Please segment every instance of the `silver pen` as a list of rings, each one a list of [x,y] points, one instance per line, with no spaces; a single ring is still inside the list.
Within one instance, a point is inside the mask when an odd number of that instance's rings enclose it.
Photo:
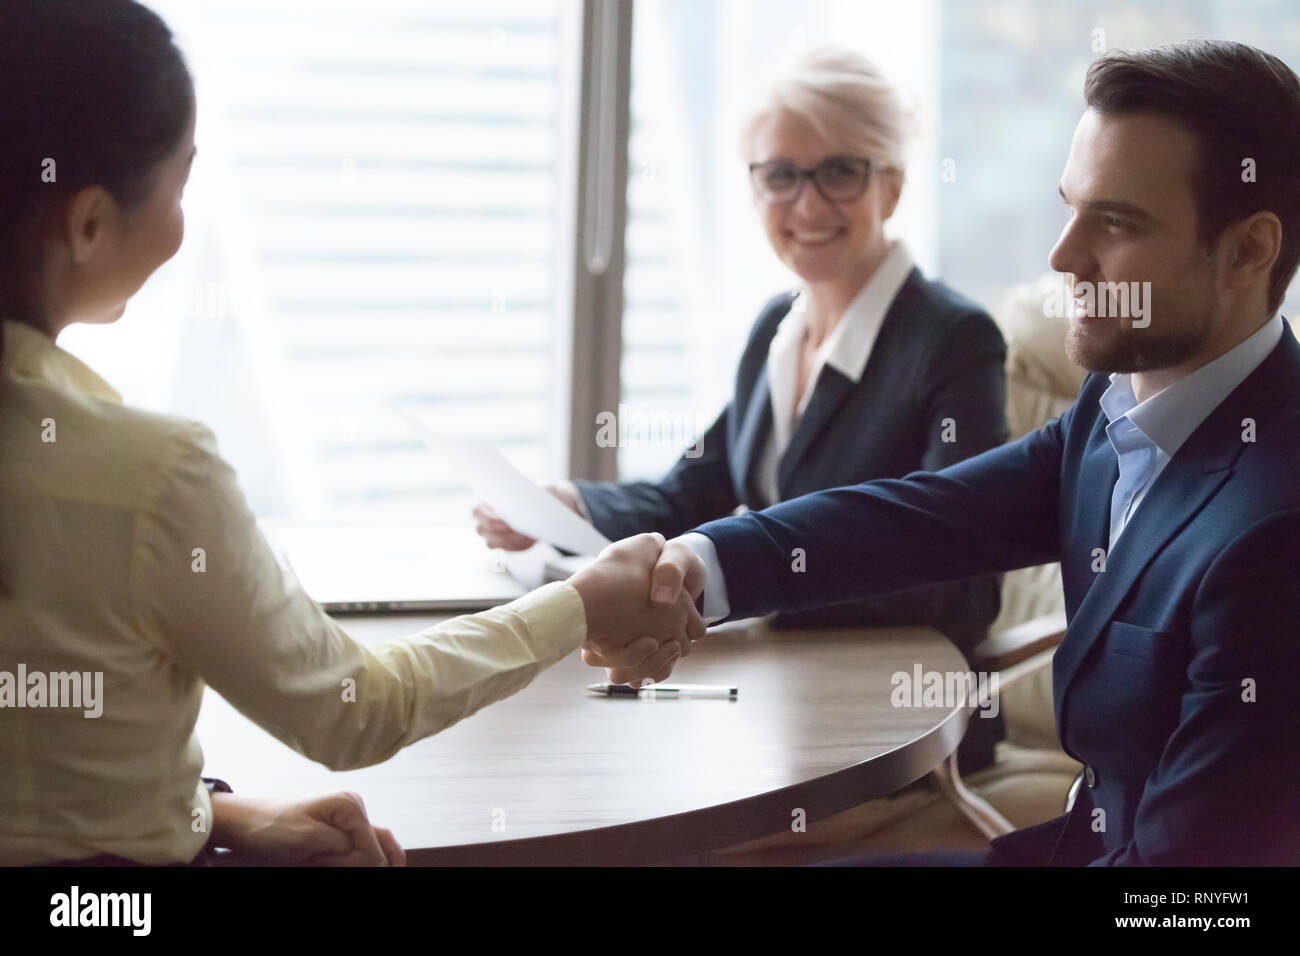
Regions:
[[[614,684],[606,682],[587,685],[587,689],[593,693],[605,696],[672,697],[690,697],[734,700],[738,697],[739,687],[724,685],[681,684],[653,684],[639,688],[624,684]]]

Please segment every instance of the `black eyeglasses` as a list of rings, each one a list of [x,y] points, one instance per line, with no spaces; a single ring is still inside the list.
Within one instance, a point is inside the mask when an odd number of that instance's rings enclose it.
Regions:
[[[846,156],[830,156],[812,169],[801,168],[789,160],[779,159],[749,165],[751,182],[757,194],[768,203],[794,202],[801,193],[805,181],[811,181],[821,196],[829,202],[848,202],[859,198],[867,188],[871,171],[871,161],[866,158]]]

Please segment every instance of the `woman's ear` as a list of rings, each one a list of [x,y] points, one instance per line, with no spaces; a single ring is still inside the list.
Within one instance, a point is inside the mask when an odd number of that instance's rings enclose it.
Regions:
[[[75,193],[68,205],[64,219],[65,235],[73,262],[78,265],[84,265],[111,240],[111,236],[116,230],[119,214],[118,205],[102,186],[89,186]]]

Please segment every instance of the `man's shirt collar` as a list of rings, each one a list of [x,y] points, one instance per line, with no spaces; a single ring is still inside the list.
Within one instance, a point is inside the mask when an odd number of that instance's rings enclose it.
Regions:
[[[1280,340],[1284,330],[1284,321],[1278,313],[1254,333],[1222,356],[1181,378],[1141,403],[1137,402],[1129,373],[1111,373],[1111,385],[1101,397],[1100,404],[1110,423],[1125,417],[1170,459],[1207,417],[1259,366]]]

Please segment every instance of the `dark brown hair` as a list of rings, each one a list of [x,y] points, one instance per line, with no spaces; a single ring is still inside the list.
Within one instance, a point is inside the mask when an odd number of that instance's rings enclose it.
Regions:
[[[1086,105],[1102,113],[1155,113],[1184,123],[1198,140],[1199,155],[1194,184],[1200,241],[1211,250],[1227,226],[1259,211],[1272,211],[1282,223],[1282,246],[1269,278],[1268,309],[1276,313],[1300,262],[1300,82],[1293,71],[1277,57],[1241,43],[1215,40],[1195,40],[1137,51],[1114,51],[1099,57],[1089,68],[1085,83]],[[1243,162],[1254,160],[1254,181],[1245,181]]]
[[[61,213],[70,197],[87,186],[100,185],[126,210],[149,198],[156,166],[176,149],[195,106],[191,76],[167,26],[157,15],[133,0],[4,0],[0,5],[0,317],[41,324],[33,283],[41,266],[42,239],[48,222]],[[46,182],[46,160],[54,160],[55,181]]]
[[[177,148],[195,107],[191,76],[167,26],[157,15],[133,0],[0,0],[0,317],[43,326],[36,288],[47,224],[63,212],[70,197],[87,186],[103,186],[126,211],[148,199],[157,165]],[[47,159],[55,160],[55,180],[47,183],[43,174]],[[0,324],[0,362],[4,355],[4,333]],[[8,593],[0,567],[0,596]]]

